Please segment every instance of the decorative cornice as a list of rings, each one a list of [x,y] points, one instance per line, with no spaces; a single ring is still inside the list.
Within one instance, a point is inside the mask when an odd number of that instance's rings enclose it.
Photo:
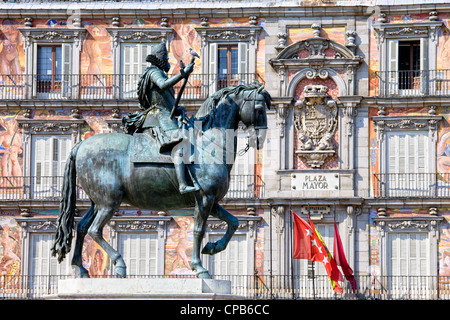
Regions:
[[[36,134],[48,133],[52,134],[57,133],[64,133],[68,134],[78,132],[78,130],[85,122],[85,120],[81,119],[74,118],[70,119],[35,119],[23,118],[19,118],[16,120],[20,129],[21,127],[23,134],[29,134],[38,133]]]
[[[204,26],[195,28],[198,34],[200,35],[202,44],[200,45],[204,46],[205,42],[214,41],[226,41],[233,40],[248,41],[252,44],[255,44],[260,31],[261,31],[262,27],[253,25],[251,26],[234,26],[229,28],[225,27],[209,27],[211,26],[203,27]]]
[[[372,218],[379,231],[386,232],[423,232],[434,231],[438,229],[440,223],[445,219],[439,216],[409,217],[401,216],[403,217],[386,217]]]
[[[84,35],[87,31],[85,28],[79,28],[75,27],[67,28],[55,28],[29,27],[25,27],[21,28],[18,28],[24,37],[24,41],[25,47],[28,47],[32,42],[37,41],[52,41],[69,42],[73,42],[77,46],[81,45],[81,40]]]
[[[113,46],[117,47],[118,43],[123,41],[136,42],[157,42],[159,41],[164,42],[168,42],[170,37],[174,32],[173,28],[169,27],[153,28],[141,28],[119,27],[109,27],[105,29],[107,30],[111,37]]]

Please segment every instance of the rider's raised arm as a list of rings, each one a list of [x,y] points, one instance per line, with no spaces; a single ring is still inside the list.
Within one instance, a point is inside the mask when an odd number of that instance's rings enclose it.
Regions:
[[[160,70],[159,69],[154,71],[151,76],[152,78],[153,83],[157,86],[162,90],[168,89],[168,88],[172,87],[182,79],[187,77],[191,73],[193,68],[192,68],[191,64],[188,64],[184,70],[180,70],[181,72],[167,79],[164,75],[164,71]]]

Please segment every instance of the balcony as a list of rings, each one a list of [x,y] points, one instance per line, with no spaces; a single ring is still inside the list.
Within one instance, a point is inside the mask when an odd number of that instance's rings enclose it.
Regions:
[[[365,300],[369,299],[374,300],[450,300],[450,276],[386,276],[356,275],[357,291],[353,293],[347,280],[340,283],[344,293],[333,293],[328,276],[320,276],[260,275],[242,275],[230,276],[212,275],[213,279],[231,281],[231,293],[248,299],[259,300],[278,299],[282,300],[293,299],[314,299]],[[72,278],[72,276],[46,276],[42,275],[28,276],[15,275],[17,276],[0,275],[0,299],[41,299],[49,295],[56,295],[58,291],[58,280]],[[189,278],[189,276],[168,276],[146,275],[142,276],[128,275],[127,278]]]
[[[375,95],[379,97],[411,97],[434,96],[450,96],[450,70],[420,70],[398,71],[380,71],[375,73],[376,82]]]
[[[0,100],[29,100],[33,99],[72,100],[137,100],[137,85],[141,74],[71,74],[49,75],[21,74],[23,75],[1,75],[0,76]],[[240,84],[249,84],[256,80],[263,82],[258,74],[248,73],[241,73],[237,74],[191,74],[185,88],[182,99],[187,100],[203,100],[216,91],[225,87]],[[174,88],[177,95],[181,86],[181,81]]]
[[[384,173],[380,174],[374,174],[374,198],[433,198],[450,197],[450,174],[446,173]]]
[[[15,177],[0,177],[0,201],[21,201],[25,200],[42,201],[59,201],[61,197],[62,184],[63,180],[63,176],[37,176]],[[264,183],[259,175],[232,175],[230,178],[230,184],[228,192],[224,198],[228,200],[258,199],[264,196]],[[77,200],[90,200],[80,186],[78,186],[76,196]]]

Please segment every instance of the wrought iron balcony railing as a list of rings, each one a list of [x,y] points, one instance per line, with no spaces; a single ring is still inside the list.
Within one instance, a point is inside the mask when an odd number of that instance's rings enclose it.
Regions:
[[[450,70],[447,69],[443,70],[424,70],[390,71],[380,71],[375,73],[376,85],[376,96],[383,97],[403,97],[426,96],[450,96]]]
[[[133,100],[137,99],[137,85],[141,74],[69,74],[47,75],[26,74],[18,75],[8,75],[0,74],[0,99],[5,100],[53,99],[70,100]],[[182,99],[186,100],[205,99],[211,94],[220,89],[228,86],[240,84],[250,84],[255,80],[264,83],[258,74],[250,73],[241,73],[237,74],[191,74],[188,81],[183,94]],[[175,86],[175,93],[178,94],[181,84],[181,82]]]
[[[4,176],[0,178],[0,202],[3,200],[25,200],[48,201],[59,201],[61,197],[62,184],[63,180],[63,176],[30,176],[22,177]],[[225,197],[227,199],[257,199],[263,197],[264,193],[264,183],[259,175],[231,175],[229,191]],[[80,186],[77,188],[77,200],[90,200]]]
[[[450,174],[446,173],[379,173],[373,175],[374,179],[373,183],[374,187],[374,197],[379,198],[427,198],[450,197]]]
[[[450,300],[450,276],[386,276],[356,275],[357,290],[354,292],[347,281],[341,282],[343,293],[333,293],[328,277],[319,275],[312,278],[308,276],[274,275],[237,275],[233,276],[227,275],[213,275],[212,279],[227,280],[231,281],[231,294],[241,296],[245,299],[286,299],[330,299],[365,300],[369,299],[380,300]],[[60,279],[72,278],[72,276],[59,276],[33,275],[25,276],[17,275],[13,276],[0,275],[0,299],[41,299],[49,295],[56,295],[58,291],[58,283]],[[128,275],[127,278],[188,278],[191,276],[147,275]]]

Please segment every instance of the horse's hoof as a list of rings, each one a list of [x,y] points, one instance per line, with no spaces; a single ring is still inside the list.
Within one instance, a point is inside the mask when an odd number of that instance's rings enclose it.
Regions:
[[[211,242],[208,242],[203,248],[201,253],[203,254],[207,254],[212,255],[216,253],[217,252],[215,247],[215,243]]]
[[[122,278],[126,278],[126,267],[122,266],[115,266],[114,270],[115,270],[116,275],[117,275]]]
[[[206,270],[202,270],[204,271],[197,272],[196,277],[200,279],[211,279],[211,277],[208,271]]]

